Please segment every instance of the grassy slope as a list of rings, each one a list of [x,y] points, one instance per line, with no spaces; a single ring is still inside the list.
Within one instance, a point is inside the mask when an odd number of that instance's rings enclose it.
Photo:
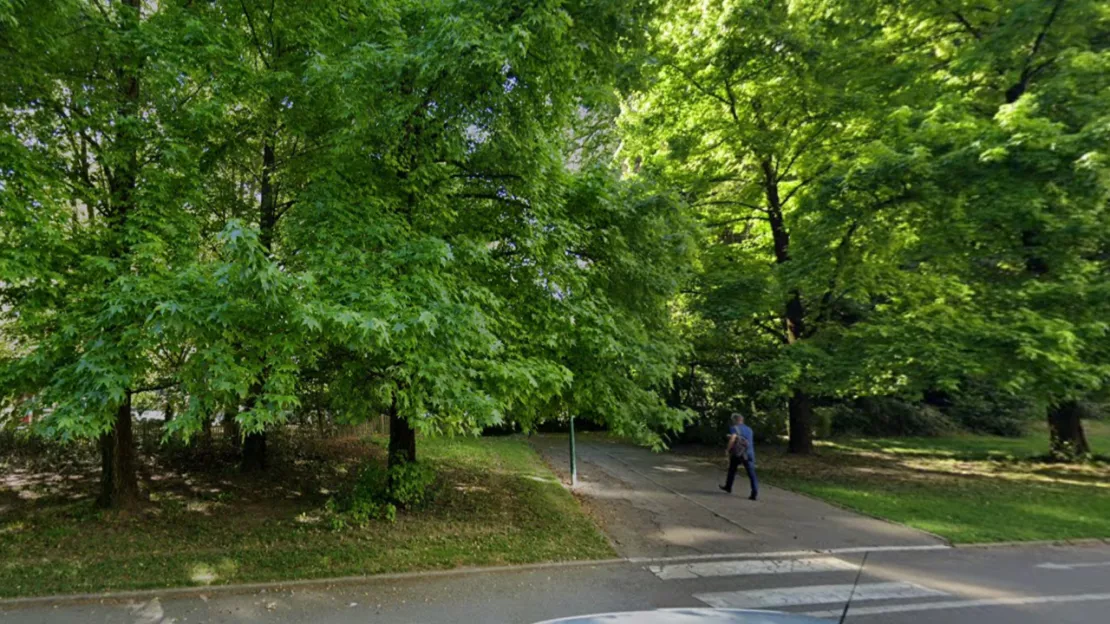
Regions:
[[[1080,465],[1043,464],[1027,459],[1048,452],[1047,436],[1043,430],[1033,430],[1028,437],[1015,439],[974,436],[932,438],[851,439],[821,444],[817,457],[799,458],[771,452],[760,454],[762,472],[770,483],[830,500],[835,503],[933,532],[959,543],[1003,541],[1110,537],[1110,465],[1103,463]],[[1088,434],[1095,453],[1110,456],[1110,423],[1088,423]]]
[[[0,505],[0,597],[335,576],[479,565],[612,557],[605,539],[528,445],[517,438],[421,441],[422,460],[434,463],[440,471],[435,501],[424,510],[400,515],[395,524],[376,523],[366,528],[334,533],[313,520],[321,500],[303,500],[302,493],[277,487],[286,494],[259,500],[201,488],[186,497],[164,494],[137,516],[100,515],[86,498],[69,502],[47,498],[25,505],[0,486],[0,503],[15,500],[17,504]]]

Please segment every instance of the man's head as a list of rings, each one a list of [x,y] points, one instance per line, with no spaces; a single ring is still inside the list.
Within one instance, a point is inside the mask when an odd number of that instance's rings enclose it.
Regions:
[[[733,418],[734,424],[739,425],[744,424],[744,419],[743,415],[738,413],[733,413]]]

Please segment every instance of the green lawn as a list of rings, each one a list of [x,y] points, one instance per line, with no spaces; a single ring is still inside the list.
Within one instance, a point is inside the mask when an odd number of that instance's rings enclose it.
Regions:
[[[1020,438],[978,435],[961,435],[931,438],[863,438],[849,440],[845,443],[848,447],[904,454],[934,455],[968,459],[995,458],[999,459],[1016,458],[1023,459],[1047,455],[1049,451],[1049,437],[1046,424],[1038,423],[1030,426],[1027,435]],[[1094,455],[1110,459],[1110,422],[1091,421],[1083,424]]]
[[[761,473],[768,483],[813,495],[847,507],[933,532],[957,543],[1110,537],[1110,465],[1104,462],[1070,465],[1041,463],[1035,459],[1048,451],[1047,433],[1035,428],[1027,437],[1014,439],[971,435],[936,438],[898,438],[837,440],[819,443],[816,457],[793,457],[769,448],[760,454]],[[1088,435],[1096,453],[1110,456],[1110,426],[1106,423],[1088,423]]]
[[[252,482],[236,474],[178,474],[169,469],[151,478],[153,501],[136,515],[100,514],[91,504],[89,475],[43,474],[0,461],[0,533],[0,597],[293,579],[498,564],[612,557],[607,541],[525,441],[513,437],[475,440],[420,440],[421,460],[435,464],[439,473],[433,502],[423,510],[400,514],[395,524],[380,522],[366,528],[335,532],[327,529],[318,512],[330,489],[340,487],[366,457],[382,451],[364,439],[344,441],[337,456],[327,449],[289,458],[288,465]],[[58,488],[73,481],[79,488]]]

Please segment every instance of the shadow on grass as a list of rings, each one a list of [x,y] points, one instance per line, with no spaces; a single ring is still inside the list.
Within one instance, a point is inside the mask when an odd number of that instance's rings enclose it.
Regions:
[[[334,532],[324,525],[322,507],[328,496],[347,487],[364,461],[384,461],[384,449],[364,437],[347,438],[305,442],[274,439],[272,469],[264,474],[239,475],[233,460],[196,465],[187,457],[144,456],[144,484],[151,500],[133,514],[103,513],[93,506],[97,475],[94,455],[72,465],[81,479],[58,478],[57,466],[4,458],[2,476],[15,467],[19,473],[0,492],[0,597],[306,578],[478,565],[608,557],[612,551],[567,491],[562,488],[530,448],[520,439],[443,441],[421,439],[421,456],[438,469],[433,505],[400,514],[395,523],[375,522],[366,527]]]

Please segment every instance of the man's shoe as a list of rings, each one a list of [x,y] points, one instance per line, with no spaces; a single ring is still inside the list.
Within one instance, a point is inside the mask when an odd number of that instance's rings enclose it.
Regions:
[[[755,501],[758,500],[758,496],[754,494],[750,496],[749,495],[749,500]]]
[[[722,485],[717,486],[723,491],[730,494],[732,493],[730,489],[726,488],[726,486]]]

